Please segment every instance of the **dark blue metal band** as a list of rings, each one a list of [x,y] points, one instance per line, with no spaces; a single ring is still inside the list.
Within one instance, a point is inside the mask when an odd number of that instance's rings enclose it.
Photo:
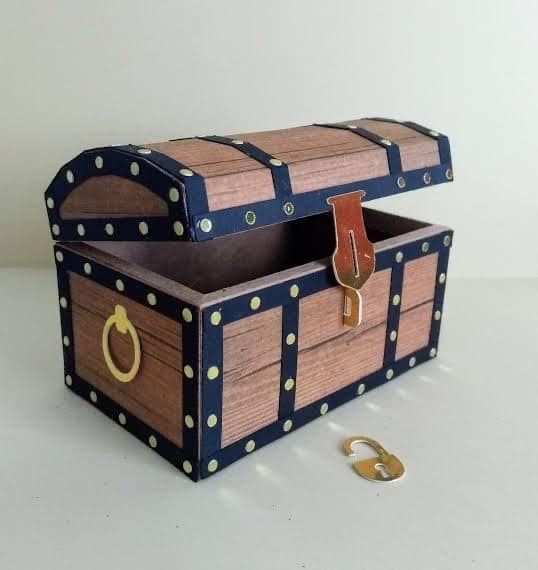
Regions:
[[[391,271],[391,278],[390,293],[388,303],[388,310],[384,357],[383,361],[385,367],[389,363],[394,362],[396,353],[397,339],[401,309],[401,303],[404,269],[403,251],[402,254],[402,259],[399,263],[396,259]],[[394,303],[396,294],[399,302]],[[397,335],[391,338],[391,334]]]
[[[198,364],[199,362],[198,345],[199,341],[199,328],[200,314],[199,310],[191,306],[186,306],[183,308],[189,310],[191,317],[186,321],[182,315],[182,371],[181,375],[182,381],[182,439],[184,452],[191,457],[197,457],[198,453],[198,430],[196,427],[199,423],[199,384],[200,373]],[[194,428],[189,428],[184,419],[187,415],[194,419]],[[192,370],[192,378],[189,378],[187,374],[191,374]]]
[[[295,396],[295,388],[297,372],[297,364],[299,337],[299,303],[297,297],[282,306],[282,338],[281,361],[281,375],[279,405],[279,410],[278,417],[283,418],[287,417],[294,412]],[[294,342],[288,342],[292,339],[290,335],[294,335],[295,339]]]
[[[260,163],[271,170],[276,198],[285,198],[292,195],[292,189],[289,174],[288,166],[280,160],[247,141],[242,141],[220,136],[205,136],[198,139],[225,145],[232,147]]]
[[[438,254],[438,261],[436,277],[436,286],[434,296],[432,312],[432,317],[429,342],[430,349],[437,349],[439,341],[446,285],[447,273],[450,249],[453,238],[453,232],[448,232],[443,239],[443,247]]]
[[[389,173],[392,175],[398,175],[402,173],[402,166],[399,146],[395,143],[372,132],[359,126],[336,124],[330,123],[332,124],[315,124],[314,126],[344,130],[345,130],[360,136],[380,146],[386,150],[389,169]]]

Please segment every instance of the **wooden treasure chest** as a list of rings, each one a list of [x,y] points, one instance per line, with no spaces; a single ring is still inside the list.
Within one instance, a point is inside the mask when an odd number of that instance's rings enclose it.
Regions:
[[[361,207],[366,201],[447,182],[453,178],[448,137],[417,124],[376,118],[236,135],[178,139],[154,144],[109,146],[85,151],[62,167],[46,191],[45,199],[55,246],[66,385],[195,480],[206,477],[336,407],[436,356],[452,233],[450,229]]]

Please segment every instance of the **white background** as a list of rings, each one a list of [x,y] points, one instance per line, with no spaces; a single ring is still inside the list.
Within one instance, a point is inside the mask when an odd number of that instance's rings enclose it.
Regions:
[[[199,134],[225,134],[376,115],[415,120],[451,136],[456,180],[453,185],[385,200],[376,206],[453,226],[457,233],[451,266],[451,276],[538,276],[538,258],[534,244],[538,197],[536,166],[538,112],[536,23],[538,2],[479,0],[385,2],[348,0],[186,1],[94,0],[90,1],[2,1],[0,28],[0,265],[51,265],[52,258],[42,193],[60,166],[84,148],[114,143],[138,143]]]

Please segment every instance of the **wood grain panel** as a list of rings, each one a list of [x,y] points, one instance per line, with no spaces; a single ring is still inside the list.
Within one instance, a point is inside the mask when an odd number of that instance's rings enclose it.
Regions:
[[[75,360],[75,367],[77,374],[93,385],[141,420],[178,445],[182,446],[182,379],[181,326],[176,322],[134,302],[86,278],[70,273],[71,301],[72,308]],[[102,355],[101,336],[105,321],[113,312],[116,304],[120,304],[126,308],[129,318],[137,330],[140,339],[142,354],[140,370],[135,378],[129,383],[120,383],[109,372]],[[129,335],[121,334],[113,328],[109,336],[111,353],[118,367],[123,370],[128,370],[132,364],[133,350]]]
[[[396,354],[397,360],[406,356],[428,345],[433,306],[433,301],[422,304],[401,314],[400,318]]]
[[[433,299],[436,281],[436,277],[438,260],[438,254],[434,253],[405,263],[402,291],[402,301],[401,310],[405,311],[410,308],[423,303],[429,300]]]
[[[67,196],[60,208],[60,215],[62,219],[118,218],[143,216],[147,217],[168,216],[168,206],[165,201],[141,184],[128,179],[113,175],[105,175],[92,177],[84,181]]]

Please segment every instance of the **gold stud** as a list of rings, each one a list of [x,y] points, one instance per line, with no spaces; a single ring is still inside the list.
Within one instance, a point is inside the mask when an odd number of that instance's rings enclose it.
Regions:
[[[290,346],[294,344],[296,340],[296,335],[293,333],[289,333],[286,337],[286,344]]]
[[[365,392],[366,388],[365,384],[364,383],[360,383],[357,389],[357,393],[358,395],[362,395]]]
[[[216,366],[211,366],[207,371],[207,378],[210,380],[215,380],[219,375],[219,368]]]
[[[251,211],[247,211],[245,215],[245,220],[248,225],[254,225],[256,221],[256,216],[255,212]]]
[[[390,333],[389,337],[392,342],[394,342],[397,338],[397,332],[396,330],[392,330]]]
[[[211,220],[207,218],[203,218],[199,223],[199,226],[202,232],[207,233],[211,232],[213,226]]]
[[[81,237],[85,235],[85,228],[83,224],[78,224],[77,227],[77,232]]]
[[[136,162],[132,162],[130,165],[130,171],[133,176],[137,176],[139,174],[140,170],[139,164]]]
[[[97,403],[98,398],[96,392],[92,390],[90,393],[90,399],[94,404]]]
[[[91,275],[92,271],[92,267],[90,263],[86,262],[85,264],[84,262],[83,269],[84,273],[88,275]]]
[[[73,382],[72,377],[71,375],[67,374],[65,378],[65,381],[68,386],[72,386]]]
[[[233,139],[232,142],[233,144],[240,145],[244,144],[244,141],[239,139]]]
[[[174,203],[179,201],[180,195],[179,191],[176,187],[171,187],[169,190],[168,197],[169,195],[169,200]]]
[[[211,459],[213,460],[210,460],[207,467],[208,471],[212,473],[216,471],[218,468],[218,461],[215,459]]]
[[[121,279],[117,279],[115,283],[116,288],[118,291],[123,292],[125,289],[124,283]]]
[[[103,167],[104,163],[103,158],[100,156],[96,156],[95,159],[95,164],[96,168],[100,169]]]
[[[437,310],[437,312],[436,310],[434,314],[434,318],[437,322],[438,321],[441,319],[441,311]]]
[[[179,221],[175,221],[173,225],[173,229],[175,234],[179,237],[183,236],[184,232],[184,228],[183,224]]]
[[[189,308],[185,307],[182,311],[182,317],[184,321],[188,323],[192,322],[193,318],[193,316],[191,311]]]
[[[193,469],[191,464],[190,461],[186,460],[184,460],[182,464],[182,468],[185,473],[187,474],[191,474]]]
[[[284,389],[287,391],[291,391],[294,387],[295,385],[295,381],[293,378],[289,378],[285,381],[284,385]]]
[[[105,231],[107,235],[112,236],[114,233],[114,228],[113,224],[109,223],[108,222],[105,226]]]
[[[387,380],[391,380],[394,376],[394,370],[392,369],[388,369],[385,375]]]
[[[71,170],[67,170],[66,174],[66,178],[69,183],[72,184],[74,181],[74,175],[72,171]]]
[[[189,365],[185,365],[183,369],[185,377],[189,379],[191,379],[194,377],[194,373],[193,368]]]
[[[325,415],[328,411],[329,407],[327,403],[326,402],[322,404],[320,408],[320,413],[321,415]]]
[[[141,155],[148,155],[152,153],[151,149],[145,148],[139,148],[138,150],[137,148],[137,153]]]
[[[216,415],[214,414],[212,414],[208,416],[207,421],[207,426],[211,428],[217,425],[218,421],[218,419]]]
[[[423,242],[421,246],[421,250],[423,253],[427,253],[428,252],[430,247],[429,242]]]
[[[51,230],[52,228],[52,231],[53,235],[58,236],[60,233],[60,228],[58,224],[53,224]]]
[[[261,305],[261,301],[260,297],[256,296],[255,296],[250,299],[250,303],[249,303],[251,310],[255,310],[259,309]]]
[[[46,204],[49,209],[53,209],[54,207],[54,202],[53,198],[49,197],[46,201]]]
[[[401,263],[403,261],[404,255],[402,251],[398,251],[395,256],[395,259],[397,263]]]
[[[437,350],[434,346],[430,351],[429,354],[431,358],[434,358],[437,354]]]
[[[155,294],[153,293],[148,293],[147,296],[147,301],[149,305],[154,306],[157,304],[157,299]]]
[[[398,306],[400,303],[401,298],[399,294],[396,294],[393,296],[392,303],[394,306]]]
[[[276,166],[282,166],[282,164],[283,164],[281,160],[275,158],[271,158],[269,161],[271,165]]]
[[[292,429],[293,425],[293,423],[291,419],[289,419],[285,421],[283,425],[283,430],[284,432],[288,432]]]
[[[155,436],[154,435],[150,435],[148,439],[149,444],[151,448],[155,449],[157,446],[157,440]]]
[[[423,182],[427,185],[429,185],[431,182],[431,175],[429,172],[425,172],[423,175]]]
[[[380,139],[380,141],[383,145],[387,146],[391,146],[392,144],[393,143],[389,140],[387,139]]]
[[[416,356],[415,358],[414,356],[409,359],[409,367],[414,367],[416,363]]]
[[[189,169],[185,168],[181,169],[180,169],[179,173],[183,176],[189,177],[193,176],[194,172]]]
[[[403,176],[399,176],[397,179],[397,184],[398,188],[403,189],[406,187],[406,182],[404,177]]]
[[[63,253],[60,251],[56,251],[55,253],[55,257],[58,262],[63,262],[64,258]]]
[[[256,446],[255,441],[251,439],[251,440],[248,441],[245,446],[245,450],[247,453],[251,453],[255,448]]]
[[[186,427],[190,429],[192,429],[194,426],[194,421],[191,415],[185,415],[184,419]]]
[[[124,413],[120,412],[118,415],[118,419],[119,423],[123,426],[125,426],[127,422],[126,417]]]
[[[448,247],[449,246],[451,242],[451,238],[450,235],[446,235],[443,240],[443,242],[444,246]]]
[[[214,311],[211,315],[210,317],[210,321],[212,325],[217,326],[221,323],[222,317],[220,311]]]
[[[68,305],[67,300],[65,297],[60,297],[60,304],[61,308],[66,309]]]
[[[429,133],[431,136],[436,138],[440,135],[439,134],[437,131],[431,130],[430,129]]]
[[[145,235],[147,235],[149,231],[149,227],[147,223],[144,221],[143,221],[139,223],[139,230],[140,234]]]
[[[70,340],[68,336],[63,336],[63,343],[65,347],[69,347],[70,345]]]
[[[441,273],[438,278],[438,282],[441,284],[444,284],[446,280],[446,275],[445,273]]]
[[[293,284],[290,288],[289,292],[290,296],[290,297],[295,298],[299,295],[299,291],[300,291],[299,287],[297,284]]]
[[[286,202],[283,207],[283,210],[286,215],[290,216],[294,214],[295,208],[292,202]]]
[[[445,172],[445,176],[447,180],[452,180],[453,178],[453,172],[451,168],[448,168]]]
[[[349,124],[348,123],[347,128],[354,130],[358,128],[357,125]]]

